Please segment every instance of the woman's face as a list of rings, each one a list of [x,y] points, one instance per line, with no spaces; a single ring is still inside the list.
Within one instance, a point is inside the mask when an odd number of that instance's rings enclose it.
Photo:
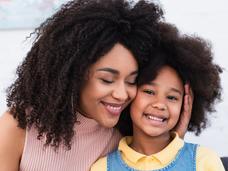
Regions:
[[[119,119],[120,115],[122,111],[131,101],[135,97],[137,88],[136,85],[136,79],[138,71],[138,66],[137,62],[130,51],[120,44],[117,43],[107,54],[102,57],[94,64],[89,68],[88,75],[82,89],[80,93],[80,99],[79,104],[80,108],[80,112],[87,117],[95,120],[101,125],[105,127],[112,127],[116,125]]]

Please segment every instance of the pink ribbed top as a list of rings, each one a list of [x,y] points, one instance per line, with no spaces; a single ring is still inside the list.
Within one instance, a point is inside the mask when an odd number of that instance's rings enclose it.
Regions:
[[[43,141],[37,139],[37,132],[34,128],[26,132],[26,136],[24,149],[20,165],[20,171],[88,171],[91,165],[100,157],[105,155],[109,152],[116,148],[121,137],[118,131],[112,128],[105,128],[99,125],[95,120],[86,118],[78,113],[78,119],[81,123],[75,125],[76,133],[73,139],[71,149],[67,151],[64,147],[60,147],[56,153],[52,147],[43,147]]]

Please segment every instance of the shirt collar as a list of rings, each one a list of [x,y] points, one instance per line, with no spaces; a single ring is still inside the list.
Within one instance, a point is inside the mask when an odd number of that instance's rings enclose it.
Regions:
[[[179,138],[178,134],[175,132],[172,133],[173,140],[161,151],[155,154],[152,155],[159,160],[162,164],[167,164],[174,159],[179,150],[183,147],[184,143],[184,141],[183,140]],[[170,155],[167,155],[168,154]]]
[[[137,163],[137,161],[144,157],[146,157],[146,155],[139,153],[134,150],[130,147],[129,148],[129,144],[132,142],[132,138],[131,136],[127,136],[127,137],[122,138],[120,141],[118,149],[121,153],[122,151],[122,154],[126,156],[127,159],[134,163]]]
[[[121,153],[129,160],[134,163],[137,163],[140,159],[145,158],[155,158],[162,164],[167,164],[174,159],[179,150],[183,147],[184,143],[184,141],[183,140],[179,138],[178,134],[175,132],[172,133],[173,139],[173,140],[161,151],[157,153],[147,156],[143,154],[137,152],[130,147],[129,146],[129,145],[132,141],[132,137],[129,136],[127,137],[122,138],[119,144],[119,146],[118,148]]]

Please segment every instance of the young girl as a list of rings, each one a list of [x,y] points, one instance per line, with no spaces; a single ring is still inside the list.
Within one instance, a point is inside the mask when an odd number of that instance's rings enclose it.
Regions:
[[[142,70],[138,80],[139,86],[136,97],[131,104],[130,109],[126,109],[120,120],[119,126],[122,133],[128,136],[121,139],[118,149],[106,157],[99,160],[92,166],[91,171],[123,171],[144,170],[177,171],[225,171],[219,157],[212,150],[198,145],[185,142],[179,138],[178,133],[172,131],[177,124],[184,106],[184,85],[187,81],[191,85],[194,95],[194,100],[191,119],[189,126],[189,130],[199,134],[202,128],[206,127],[208,119],[206,113],[214,111],[214,103],[216,99],[220,99],[221,90],[219,74],[221,71],[220,67],[213,63],[212,56],[210,48],[206,42],[198,37],[180,36],[177,31],[173,26],[166,24],[161,24],[161,44],[156,53],[152,54],[149,64]]]
[[[0,119],[0,171],[7,171],[66,171],[88,171],[92,163],[117,147],[121,135],[114,127],[119,119],[120,114],[136,95],[136,79],[138,72],[147,60],[149,55],[153,52],[159,39],[158,28],[158,22],[162,17],[162,11],[153,3],[140,1],[134,5],[124,0],[74,0],[65,5],[53,16],[36,29],[37,37],[31,49],[17,71],[18,77],[9,89],[7,99],[9,110]],[[179,129],[184,136],[191,111],[191,100],[188,100],[189,105],[184,112],[183,123]]]

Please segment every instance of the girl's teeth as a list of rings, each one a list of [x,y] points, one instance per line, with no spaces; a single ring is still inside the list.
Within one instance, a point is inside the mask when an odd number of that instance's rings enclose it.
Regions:
[[[161,122],[163,122],[164,119],[163,119],[149,115],[147,115],[147,118],[153,120]]]

